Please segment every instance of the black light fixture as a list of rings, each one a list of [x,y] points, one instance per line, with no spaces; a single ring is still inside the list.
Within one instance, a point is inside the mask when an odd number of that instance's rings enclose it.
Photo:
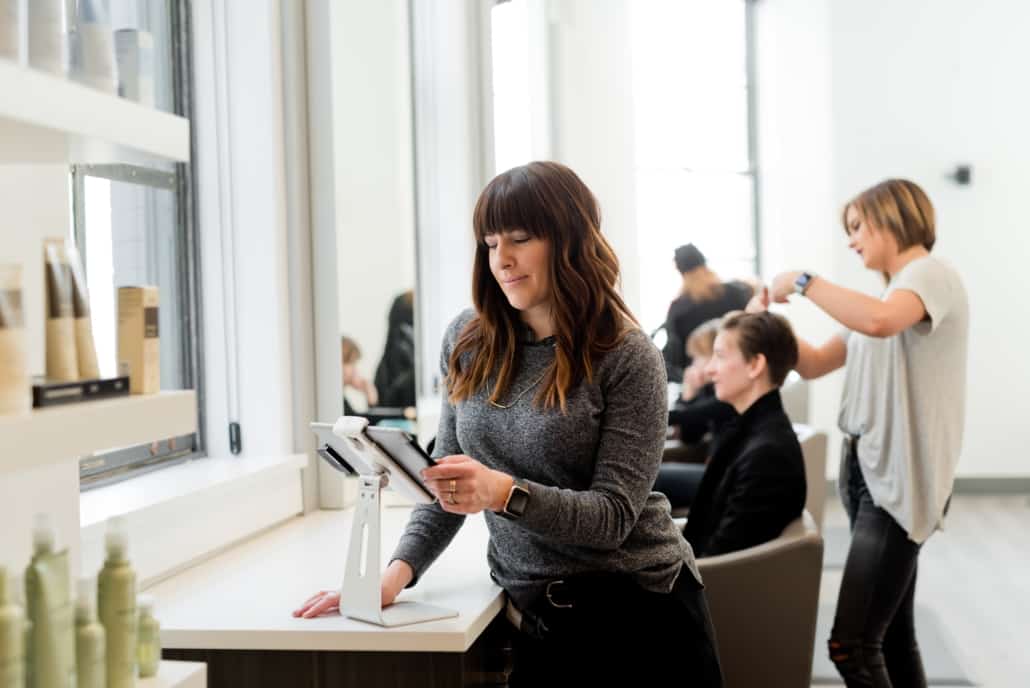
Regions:
[[[972,166],[967,164],[960,164],[955,167],[954,171],[948,174],[949,178],[955,181],[958,185],[967,186],[971,184],[972,174]]]

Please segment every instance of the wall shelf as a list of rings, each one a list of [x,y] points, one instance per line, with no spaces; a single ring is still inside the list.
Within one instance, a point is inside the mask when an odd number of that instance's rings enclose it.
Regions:
[[[196,432],[197,404],[194,390],[160,392],[154,395],[133,395],[113,399],[69,404],[40,409],[21,415],[0,416],[0,473],[31,468],[62,461],[75,460],[95,452],[138,444]]]
[[[0,59],[0,91],[6,95],[0,101],[0,163],[94,163],[133,162],[142,157],[153,156],[174,161],[188,161],[190,152],[190,125],[188,119],[167,113],[61,78]]]
[[[138,679],[136,683],[137,688],[206,688],[206,663],[162,660],[159,667],[158,675],[150,678]]]

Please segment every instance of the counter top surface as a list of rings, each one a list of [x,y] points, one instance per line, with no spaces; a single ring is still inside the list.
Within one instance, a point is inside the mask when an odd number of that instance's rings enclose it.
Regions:
[[[173,649],[319,650],[360,651],[465,652],[503,607],[503,590],[491,581],[486,558],[488,532],[482,515],[469,517],[453,542],[414,588],[403,591],[397,600],[414,600],[458,610],[459,617],[392,628],[386,628],[333,614],[315,619],[295,619],[290,613],[317,591],[341,587],[353,514],[352,508],[342,511],[319,511],[290,521],[146,590],[155,597],[155,612],[161,624],[163,647]],[[383,508],[381,552],[389,558],[407,522],[410,508]]]

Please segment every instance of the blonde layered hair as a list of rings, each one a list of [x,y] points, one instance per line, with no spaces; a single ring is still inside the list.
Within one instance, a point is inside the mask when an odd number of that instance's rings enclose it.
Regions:
[[[842,212],[842,222],[846,234],[850,234],[847,219],[848,208],[854,208],[868,224],[877,230],[889,232],[897,241],[899,252],[914,246],[921,245],[928,251],[932,250],[936,240],[934,209],[926,193],[915,183],[902,179],[888,179],[860,193],[845,205]]]
[[[724,287],[718,275],[705,265],[701,265],[681,275],[683,280],[680,294],[687,297],[696,302],[711,300],[717,298],[722,294]]]

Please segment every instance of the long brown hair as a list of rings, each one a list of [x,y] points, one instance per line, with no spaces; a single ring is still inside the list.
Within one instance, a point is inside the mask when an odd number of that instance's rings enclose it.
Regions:
[[[616,255],[600,231],[600,212],[595,196],[572,170],[556,162],[533,162],[501,173],[483,189],[472,216],[476,248],[473,275],[473,298],[476,315],[463,329],[449,358],[447,383],[451,402],[462,400],[487,387],[495,375],[490,400],[498,403],[508,392],[523,347],[519,312],[511,306],[491,272],[486,236],[517,229],[550,242],[550,289],[549,306],[555,325],[555,359],[542,379],[534,402],[545,407],[560,407],[564,413],[569,391],[583,379],[591,382],[599,356],[614,349],[638,323],[618,293],[619,265]]]

